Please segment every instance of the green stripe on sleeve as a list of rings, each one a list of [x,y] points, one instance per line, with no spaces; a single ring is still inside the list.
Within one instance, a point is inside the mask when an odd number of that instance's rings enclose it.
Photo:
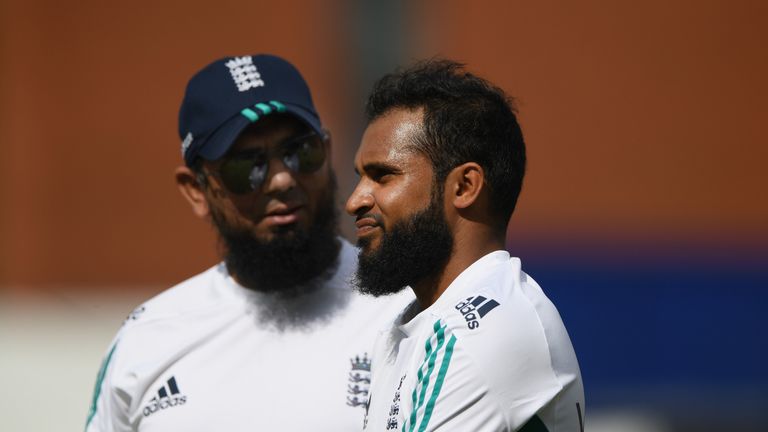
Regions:
[[[418,410],[423,406],[426,399],[426,394],[431,376],[435,365],[438,354],[443,346],[445,341],[444,332],[446,327],[441,325],[440,319],[433,324],[433,329],[437,337],[437,346],[430,354],[430,348],[429,339],[426,343],[426,352],[424,361],[419,369],[418,376],[418,385],[414,389],[412,397],[414,402],[413,410],[411,412],[409,428],[404,428],[405,431],[413,431],[417,422]],[[427,371],[426,375],[422,376],[422,372],[426,362],[427,367]],[[418,403],[416,397],[419,386],[422,388],[418,397]]]
[[[109,364],[112,356],[116,348],[117,343],[115,343],[110,350],[105,359],[104,359],[98,372],[91,404],[86,422],[86,429],[95,415],[97,410],[97,404],[102,388],[102,386],[106,373]]]
[[[425,343],[425,359],[419,367],[417,374],[417,383],[413,390],[412,395],[412,405],[414,408],[411,414],[410,419],[410,423],[414,424],[416,420],[416,409],[418,406],[417,402],[418,400],[418,388],[422,381],[423,377],[423,371],[424,365],[430,357],[432,352],[432,347],[429,338]],[[403,430],[407,432],[408,431],[407,424],[408,420],[407,418],[403,426]]]
[[[455,335],[451,335],[450,339],[447,345],[434,387],[429,401],[426,406],[424,413],[424,416],[419,427],[419,432],[425,431],[426,429],[438,397],[445,379],[453,352],[453,349],[457,339]]]

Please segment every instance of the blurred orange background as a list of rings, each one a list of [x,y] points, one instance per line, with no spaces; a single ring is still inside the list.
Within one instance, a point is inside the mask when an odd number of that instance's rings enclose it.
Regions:
[[[196,220],[176,191],[171,172],[180,163],[177,112],[187,79],[209,61],[227,55],[272,52],[294,61],[309,81],[322,117],[335,137],[334,162],[342,182],[340,202],[352,186],[351,161],[362,126],[361,105],[370,82],[363,65],[377,61],[377,47],[392,45],[379,74],[418,58],[440,55],[466,62],[469,69],[497,83],[516,98],[530,153],[529,176],[509,236],[533,246],[568,241],[610,241],[622,244],[674,241],[702,246],[710,243],[754,246],[766,244],[768,203],[762,190],[766,186],[768,70],[766,3],[757,1],[535,2],[481,1],[401,2],[394,18],[391,5],[378,15],[356,2],[152,2],[62,2],[3,0],[2,7],[0,66],[0,287],[5,290],[97,289],[129,285],[167,286],[205,268],[217,259],[215,237],[204,221]],[[349,232],[350,219],[344,216],[344,234]]]

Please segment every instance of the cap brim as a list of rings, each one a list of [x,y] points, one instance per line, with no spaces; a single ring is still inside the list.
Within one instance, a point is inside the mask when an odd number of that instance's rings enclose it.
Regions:
[[[259,121],[253,122],[241,114],[238,113],[224,123],[209,136],[201,146],[197,153],[198,156],[210,161],[217,160],[224,156],[241,133],[250,125]],[[280,114],[290,114],[296,117],[319,134],[323,133],[322,127],[318,118],[308,110],[300,106],[285,103],[286,110]],[[269,116],[264,114],[260,119]]]

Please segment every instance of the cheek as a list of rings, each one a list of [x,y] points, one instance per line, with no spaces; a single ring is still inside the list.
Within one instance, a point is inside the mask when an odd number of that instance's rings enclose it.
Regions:
[[[327,176],[318,176],[300,180],[300,188],[305,197],[305,199],[313,211],[316,211],[319,206],[327,200],[334,196],[335,187],[332,179]],[[333,205],[338,205],[334,201]]]
[[[264,208],[260,198],[251,194],[242,196],[230,195],[225,199],[214,199],[209,201],[209,206],[215,207],[220,217],[224,217],[229,224],[234,227],[246,229],[250,229],[257,222],[257,218],[260,213],[259,208]]]
[[[429,184],[424,185],[413,182],[399,187],[380,192],[376,198],[385,220],[388,219],[387,225],[394,223],[416,210],[421,209],[429,204],[430,196]]]
[[[321,178],[317,178],[313,179],[308,179],[302,182],[301,184],[303,191],[307,194],[308,198],[316,201],[319,197],[325,194],[330,188],[330,183],[327,179]]]
[[[243,216],[246,217],[253,215],[257,208],[261,205],[263,205],[263,197],[259,194],[252,194],[254,193],[240,196],[233,196],[228,200],[227,204]]]

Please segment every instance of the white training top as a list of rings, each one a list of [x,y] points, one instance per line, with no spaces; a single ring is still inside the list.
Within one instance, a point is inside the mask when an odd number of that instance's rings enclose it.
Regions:
[[[534,281],[521,271],[520,260],[503,251],[495,251],[478,260],[459,275],[433,305],[420,312],[416,301],[405,308],[390,329],[379,334],[373,356],[371,393],[365,423],[366,431],[516,431],[583,432],[584,398],[582,381],[574,350],[557,310]]]
[[[108,351],[97,380],[93,402],[86,427],[86,432],[105,431],[330,431],[361,430],[370,379],[370,356],[377,331],[414,298],[402,296],[375,299],[353,292],[348,282],[357,265],[357,251],[344,240],[336,272],[323,288],[290,301],[243,288],[230,277],[222,263],[162,293],[136,309],[126,320]]]

